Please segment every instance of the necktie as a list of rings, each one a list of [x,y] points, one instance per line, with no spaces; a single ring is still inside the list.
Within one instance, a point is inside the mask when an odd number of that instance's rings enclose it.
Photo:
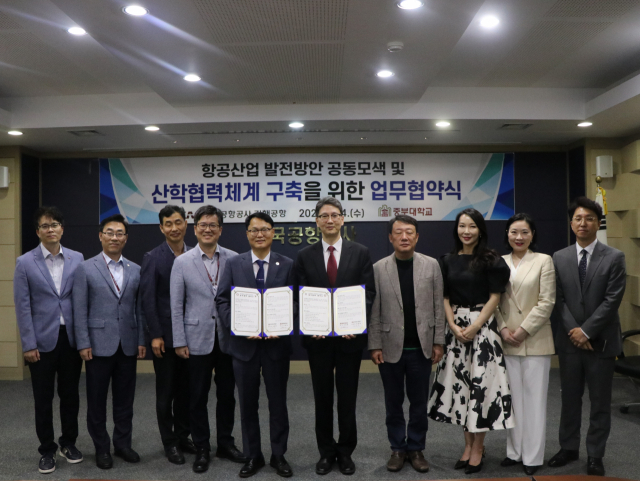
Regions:
[[[579,276],[581,287],[583,286],[587,271],[587,252],[584,248],[581,252],[582,257],[579,264]]]
[[[265,288],[264,285],[264,276],[265,278],[264,271],[264,267],[265,261],[263,260],[257,260],[258,266],[259,266],[258,271],[256,276],[256,280],[257,288],[261,290]]]
[[[331,287],[334,287],[336,281],[337,273],[337,263],[333,252],[336,249],[332,246],[328,247],[329,252],[329,256],[327,266],[327,272],[329,280]]]

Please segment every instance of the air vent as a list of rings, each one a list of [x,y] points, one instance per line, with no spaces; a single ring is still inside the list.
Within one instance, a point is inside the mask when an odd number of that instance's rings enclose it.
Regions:
[[[100,136],[105,135],[95,130],[79,130],[75,131],[66,131],[69,133],[75,136],[80,137],[87,137]]]
[[[528,129],[532,124],[516,123],[506,123],[501,126],[496,130],[512,130],[519,131]]]

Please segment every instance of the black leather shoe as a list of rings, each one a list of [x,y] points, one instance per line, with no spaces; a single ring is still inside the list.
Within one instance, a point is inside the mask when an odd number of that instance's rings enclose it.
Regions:
[[[242,478],[247,478],[252,476],[256,474],[261,468],[265,466],[265,461],[263,456],[259,456],[261,457],[251,459],[243,465],[238,475]]]
[[[137,463],[140,461],[140,457],[137,452],[130,448],[123,448],[114,450],[114,455],[121,458],[125,461],[129,463]]]
[[[190,438],[188,438],[179,442],[179,449],[184,453],[197,454],[197,449],[193,442]]]
[[[467,466],[465,469],[465,474],[472,474],[477,473],[481,471],[483,465],[483,461],[482,461],[477,465],[467,464]]]
[[[218,446],[216,453],[216,457],[228,459],[233,462],[240,463],[246,463],[250,460],[234,445],[230,446]]]
[[[469,462],[468,460],[457,460],[453,468],[457,470],[462,469],[463,469],[467,467]]]
[[[336,459],[329,457],[323,457],[316,463],[316,473],[320,475],[325,475],[332,471],[333,465]]]
[[[501,461],[500,466],[504,467],[508,467],[516,465],[521,463],[521,461],[517,461],[512,459],[508,457],[506,457]]]
[[[170,446],[165,449],[165,453],[167,458],[169,462],[179,465],[185,464],[185,458],[182,452],[178,446]]]
[[[602,458],[598,458],[589,456],[587,463],[587,474],[597,476],[605,476],[605,469],[602,460]]]
[[[350,475],[354,474],[356,469],[355,464],[349,455],[339,455],[337,461],[340,472],[344,475]]]
[[[547,463],[549,467],[560,467],[564,466],[569,462],[574,461],[579,459],[579,451],[560,449],[560,451],[550,459]]]
[[[109,452],[105,453],[97,453],[96,456],[96,466],[101,469],[111,469],[113,466],[113,460]]]
[[[291,477],[293,474],[292,470],[290,466],[284,457],[285,456],[280,456],[272,455],[270,461],[270,466],[276,469],[276,473],[282,477]]]
[[[531,466],[523,465],[524,473],[528,475],[534,475],[540,466]]]
[[[207,471],[209,466],[210,460],[210,450],[206,448],[198,448],[197,451],[195,460],[192,468],[195,473],[202,473]]]

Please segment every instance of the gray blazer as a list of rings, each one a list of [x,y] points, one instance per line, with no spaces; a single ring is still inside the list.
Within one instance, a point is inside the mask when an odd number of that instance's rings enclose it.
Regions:
[[[402,299],[395,253],[373,264],[376,294],[373,304],[369,332],[368,350],[382,349],[385,362],[397,363],[402,355],[404,340],[404,319]],[[438,263],[435,259],[415,252],[413,270],[417,329],[423,352],[426,358],[431,358],[433,344],[445,345],[445,319],[442,274]]]
[[[101,253],[79,265],[74,274],[73,295],[74,324],[77,350],[92,348],[93,356],[114,356],[120,344],[126,356],[138,356],[138,346],[145,346],[144,322],[142,318],[141,299],[138,293],[140,278],[140,266],[123,257],[123,278],[120,298],[113,283],[111,274]]]
[[[575,244],[553,254],[556,276],[556,300],[555,309],[561,322],[556,334],[556,350],[571,353],[579,350],[568,339],[568,332],[575,327],[580,327],[590,339],[590,344],[600,357],[613,357],[618,355],[622,350],[621,331],[618,310],[622,300],[626,284],[626,276],[625,257],[623,252],[598,242],[589,263],[585,280],[581,289],[579,277],[577,253]]]
[[[67,248],[63,247],[64,263],[60,294],[58,294],[53,280],[46,264],[40,245],[34,249],[17,258],[14,276],[14,300],[17,322],[20,332],[23,353],[37,348],[41,352],[51,352],[56,346],[60,329],[60,314],[62,313],[67,330],[67,334],[71,346],[75,347],[74,327],[71,296],[73,285],[73,274],[78,265],[83,262],[84,258],[82,254]]]
[[[175,259],[171,273],[170,288],[173,341],[174,348],[188,346],[191,355],[205,355],[211,353],[214,346],[216,330],[218,335],[220,347],[223,352],[228,352],[228,336],[221,324],[217,322],[217,313],[213,287],[201,257],[200,249],[194,248]],[[219,245],[220,264],[218,278],[221,279],[228,259],[238,254]]]

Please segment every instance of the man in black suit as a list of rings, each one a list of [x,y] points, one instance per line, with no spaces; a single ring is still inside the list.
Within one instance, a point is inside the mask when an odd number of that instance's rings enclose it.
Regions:
[[[267,213],[256,212],[244,219],[251,250],[230,259],[223,273],[218,292],[217,301],[218,316],[229,339],[229,351],[233,358],[233,366],[239,394],[244,452],[248,460],[238,475],[244,478],[254,475],[266,463],[261,449],[258,409],[260,386],[260,371],[263,376],[269,404],[271,449],[270,465],[275,468],[278,475],[285,477],[292,477],[292,470],[284,457],[287,447],[289,424],[286,397],[292,348],[290,336],[252,337],[231,336],[231,286],[264,289],[293,285],[293,260],[271,251],[274,221]]]
[[[196,450],[189,436],[189,390],[188,361],[177,356],[173,347],[173,343],[170,300],[170,278],[174,260],[189,249],[184,242],[187,226],[186,215],[183,208],[175,205],[167,205],[159,212],[160,228],[165,237],[166,241],[144,255],[141,269],[140,289],[147,330],[150,336],[153,353],[153,363],[156,376],[156,411],[159,429],[166,456],[172,464],[185,464],[184,451],[195,454]]]
[[[559,435],[561,450],[547,463],[552,467],[562,466],[579,458],[582,398],[586,382],[589,388],[590,408],[590,422],[586,443],[588,457],[587,474],[604,476],[605,472],[602,460],[611,425],[611,397],[615,358],[622,350],[621,331],[618,310],[624,293],[626,282],[625,258],[623,253],[598,241],[597,235],[602,217],[602,210],[600,206],[586,197],[579,197],[568,209],[572,229],[576,236],[577,243],[555,253],[553,257],[556,273],[556,287],[557,291],[555,309],[560,321],[556,334],[556,346],[559,357],[562,394],[562,405]]]
[[[337,458],[340,471],[347,476],[355,472],[355,465],[351,457],[357,443],[356,402],[359,373],[363,350],[367,345],[367,335],[338,337],[313,336],[303,338],[303,344],[308,352],[316,408],[315,417],[316,438],[321,457],[316,466],[316,473],[329,474]],[[322,241],[303,249],[298,253],[295,265],[296,282],[298,286],[333,288],[361,285],[366,285],[367,319],[369,321],[375,290],[373,267],[368,249],[364,245],[341,239],[340,230],[344,222],[343,210],[340,202],[332,197],[325,197],[318,202],[315,209],[317,224],[322,233]],[[335,442],[333,430],[334,369],[338,404],[339,440]]]

